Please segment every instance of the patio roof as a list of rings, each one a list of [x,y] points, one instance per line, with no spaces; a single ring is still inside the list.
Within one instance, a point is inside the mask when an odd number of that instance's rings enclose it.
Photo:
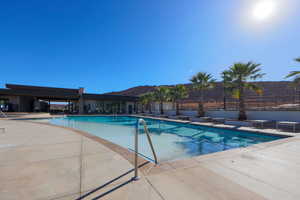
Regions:
[[[35,97],[40,99],[59,100],[78,100],[80,97],[80,89],[50,87],[34,86],[26,85],[6,84],[6,88],[4,88],[0,89],[0,95],[22,96],[26,96]],[[137,101],[138,97],[119,95],[97,94],[95,94],[83,93],[83,98],[86,100],[99,100],[122,101]]]

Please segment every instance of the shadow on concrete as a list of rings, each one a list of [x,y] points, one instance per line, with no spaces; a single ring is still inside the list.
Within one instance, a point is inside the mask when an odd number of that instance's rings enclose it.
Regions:
[[[132,172],[134,172],[134,168],[130,170],[113,179],[102,185],[85,194],[75,200],[83,200],[90,195],[102,189],[116,181],[125,176],[131,173]],[[130,178],[130,179],[116,186],[100,195],[92,199],[92,200],[96,200],[101,198],[120,188],[135,180],[132,178]],[[149,163],[151,162],[149,161],[147,161],[138,166],[138,168],[140,168],[144,166]]]

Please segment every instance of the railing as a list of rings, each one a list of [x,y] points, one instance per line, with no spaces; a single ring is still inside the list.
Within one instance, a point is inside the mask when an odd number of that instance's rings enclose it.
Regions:
[[[151,148],[155,163],[156,164],[158,164],[158,160],[154,149],[153,144],[151,139],[150,134],[148,130],[146,122],[142,119],[138,119],[136,123],[135,130],[135,142],[134,140],[135,146],[135,168],[133,180],[138,180],[138,153],[139,155],[138,148],[138,136],[139,132],[138,127],[139,129],[139,124],[142,124],[144,128],[145,133],[146,133],[149,144]]]

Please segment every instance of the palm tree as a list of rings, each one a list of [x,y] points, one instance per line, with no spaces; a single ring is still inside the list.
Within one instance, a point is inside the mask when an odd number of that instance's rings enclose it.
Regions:
[[[174,87],[170,89],[170,98],[176,105],[176,115],[179,115],[179,105],[178,100],[185,98],[189,97],[188,96],[188,93],[186,87],[183,85],[178,85],[174,86]]]
[[[148,104],[148,100],[147,99],[146,94],[144,94],[140,96],[139,101],[141,105],[141,112],[144,113],[144,107]]]
[[[231,88],[231,93],[232,91],[233,96],[239,100],[239,120],[246,120],[247,118],[246,114],[245,101],[245,91],[246,89],[251,90],[257,93],[258,94],[262,94],[262,89],[256,85],[250,82],[247,81],[251,80],[255,80],[264,76],[264,75],[265,74],[261,73],[261,69],[259,68],[260,64],[252,63],[253,62],[249,62],[247,63],[235,63],[230,69],[223,72],[227,77],[230,82],[227,83],[228,87]]]
[[[212,75],[204,72],[198,72],[197,74],[193,76],[190,80],[192,82],[193,88],[199,91],[200,93],[200,99],[198,105],[198,115],[199,117],[203,117],[205,114],[203,103],[204,103],[204,92],[205,90],[213,88],[215,84],[215,79],[213,79]]]
[[[300,84],[300,71],[292,71],[284,78],[287,78],[294,77],[293,82],[292,81],[291,85],[294,89],[295,94],[294,97],[294,102],[296,101],[297,91]],[[298,59],[295,59],[295,61],[300,62],[300,58],[296,58]]]
[[[287,78],[294,77],[294,81],[296,84],[300,83],[300,71],[292,71],[284,78]],[[296,58],[295,61],[300,62],[300,58]]]
[[[155,100],[154,97],[154,93],[152,92],[148,92],[150,93],[146,93],[141,96],[140,101],[142,105],[142,112],[144,112],[144,106],[148,107],[149,113],[152,113],[151,105],[154,100]]]
[[[160,114],[164,114],[163,103],[164,102],[169,101],[169,89],[168,87],[160,86],[161,87],[156,87],[155,92],[154,90],[154,94],[155,100],[159,102],[160,104]]]

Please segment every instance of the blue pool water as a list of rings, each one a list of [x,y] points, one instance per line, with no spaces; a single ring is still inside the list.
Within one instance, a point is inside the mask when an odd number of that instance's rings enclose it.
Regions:
[[[175,160],[183,158],[195,156],[242,147],[246,147],[254,144],[276,140],[284,137],[260,134],[249,132],[224,129],[180,123],[143,118],[147,123],[151,135],[152,141],[160,162]],[[121,116],[116,117],[100,116],[70,116],[68,117],[51,119],[49,123],[78,129],[90,133],[129,149],[134,149],[134,129],[137,118],[135,117]],[[140,153],[147,157],[152,158],[151,150],[147,141],[147,139],[142,127],[141,125],[140,128],[139,145]]]

